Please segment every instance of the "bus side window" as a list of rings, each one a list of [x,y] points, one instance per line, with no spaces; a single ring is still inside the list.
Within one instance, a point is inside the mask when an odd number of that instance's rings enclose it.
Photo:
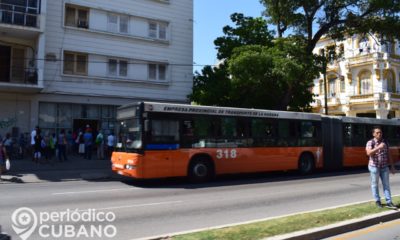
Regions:
[[[217,134],[218,137],[217,142],[217,147],[238,147],[236,141],[237,135],[237,131],[236,124],[237,122],[235,118],[229,117],[222,117],[220,120],[220,131],[216,131],[220,134]]]
[[[353,124],[353,132],[352,145],[355,146],[365,146],[366,142],[366,139],[372,138],[372,135],[366,136],[365,125],[359,124]]]
[[[316,127],[314,122],[310,121],[301,121],[300,124],[300,138],[299,145],[302,146],[313,146],[317,145],[316,136]]]
[[[179,142],[179,121],[175,120],[163,120],[153,119],[151,123],[151,143],[175,143]]]
[[[204,148],[205,147],[215,147],[214,130],[212,119],[211,117],[199,116],[195,116],[193,121],[194,125],[194,137],[195,141],[192,143],[192,147],[196,148],[200,147]]]
[[[182,120],[182,133],[181,146],[184,147],[192,147],[192,144],[196,142],[197,139],[195,137],[195,129],[194,122],[192,119]]]
[[[278,146],[294,146],[296,145],[294,141],[295,140],[296,128],[296,122],[287,120],[282,120],[278,122]]]
[[[344,145],[347,146],[352,146],[352,124],[348,123],[347,123],[343,125],[344,141]]]
[[[249,145],[256,147],[269,146],[275,146],[276,144],[276,125],[274,120],[267,119],[263,119],[253,118],[255,119],[251,119],[251,139],[249,139]]]

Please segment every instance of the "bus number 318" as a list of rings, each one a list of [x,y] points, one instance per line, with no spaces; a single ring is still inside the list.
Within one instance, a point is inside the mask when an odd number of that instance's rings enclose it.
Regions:
[[[216,158],[219,159],[225,158],[226,159],[235,159],[237,156],[237,150],[235,149],[220,149],[216,150]]]

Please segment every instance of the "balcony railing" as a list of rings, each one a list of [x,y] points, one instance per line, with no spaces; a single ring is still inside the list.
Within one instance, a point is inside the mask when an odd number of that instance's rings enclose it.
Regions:
[[[10,24],[31,27],[36,27],[36,29],[39,25],[38,20],[39,22],[39,9],[36,7],[30,7],[10,4],[0,3],[0,23]]]
[[[0,83],[25,84],[31,84],[35,85],[38,84],[38,73],[37,69],[33,68],[12,68],[11,75],[12,76],[7,77],[8,73],[0,72]]]

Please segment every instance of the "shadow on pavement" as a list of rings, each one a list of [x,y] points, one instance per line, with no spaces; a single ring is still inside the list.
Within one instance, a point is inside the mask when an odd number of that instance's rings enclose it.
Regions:
[[[280,172],[275,172],[244,174],[235,174],[218,176],[212,181],[204,183],[191,183],[189,179],[184,177],[170,178],[143,180],[127,178],[128,177],[122,177],[120,181],[126,185],[145,188],[176,188],[195,189],[228,186],[255,184],[271,182],[284,182],[304,179],[302,180],[321,178],[331,178],[348,176],[366,173],[369,171],[364,167],[360,168],[351,168],[338,171],[319,171],[309,175],[302,175],[296,171]]]
[[[111,164],[109,160],[101,160],[95,159],[89,160],[77,155],[68,156],[68,161],[58,162],[60,161],[54,159],[50,161],[43,161],[37,164],[30,159],[17,159],[11,160],[11,169],[7,172],[2,174],[0,183],[25,183],[48,182],[57,182],[82,179],[86,180],[107,179],[112,175],[111,168]]]

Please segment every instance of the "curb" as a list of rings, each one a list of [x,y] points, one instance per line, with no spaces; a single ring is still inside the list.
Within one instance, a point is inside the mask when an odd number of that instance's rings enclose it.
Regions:
[[[286,234],[266,238],[263,240],[317,240],[330,237],[349,232],[357,230],[364,228],[384,222],[395,220],[400,218],[400,211],[387,211],[380,213],[372,215],[367,216],[362,218],[349,220],[333,224],[327,226],[304,230]]]

